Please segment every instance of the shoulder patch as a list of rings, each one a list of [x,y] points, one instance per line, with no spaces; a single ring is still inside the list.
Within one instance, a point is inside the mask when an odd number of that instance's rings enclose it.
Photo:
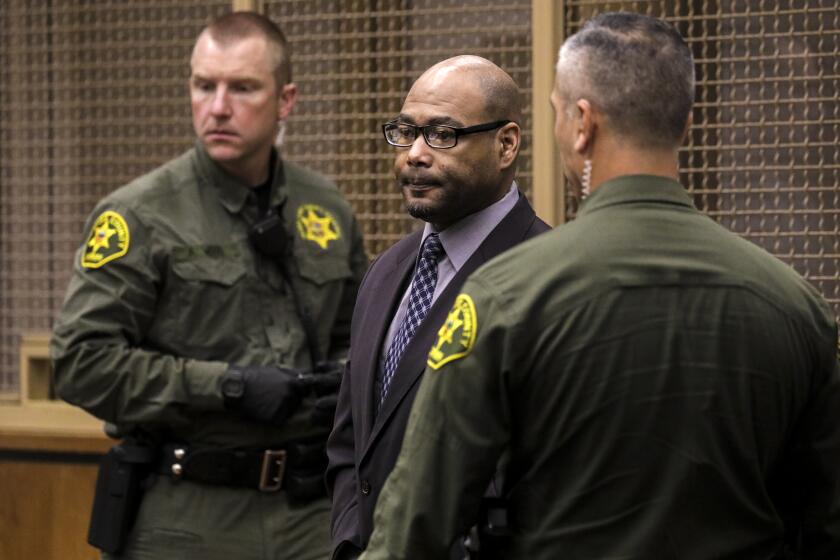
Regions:
[[[446,320],[438,332],[438,340],[430,351],[427,362],[428,367],[436,370],[448,363],[467,356],[474,345],[477,328],[477,317],[474,302],[470,296],[462,293],[458,295],[452,309],[449,313]]]
[[[81,259],[81,266],[87,268],[98,268],[109,262],[124,256],[128,252],[130,240],[129,229],[125,220],[119,213],[110,210],[102,213],[95,221]]]
[[[338,223],[333,214],[322,207],[314,204],[304,204],[299,207],[297,211],[296,222],[298,231],[302,238],[313,242],[323,249],[327,249],[331,241],[340,239],[341,233]]]

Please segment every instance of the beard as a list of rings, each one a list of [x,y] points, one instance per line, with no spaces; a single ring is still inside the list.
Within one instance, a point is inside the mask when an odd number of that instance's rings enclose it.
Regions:
[[[459,173],[432,173],[425,171],[402,172],[397,174],[397,184],[401,188],[407,213],[414,218],[430,223],[439,228],[445,228],[461,219],[490,205],[502,197],[505,193],[500,191],[499,178],[481,172],[480,166],[474,166]],[[428,185],[433,187],[427,190],[412,187],[412,186]]]
[[[446,222],[452,218],[452,214],[457,213],[459,207],[462,206],[460,185],[452,182],[450,177],[424,175],[420,181],[417,177],[412,181],[400,181],[405,208],[408,214],[414,218],[434,224]],[[430,188],[420,189],[414,186],[418,184],[427,185]]]
[[[421,220],[425,222],[430,222],[434,220],[436,213],[434,208],[416,202],[406,201],[406,210],[408,214],[414,218]]]
[[[447,206],[452,205],[450,187],[447,183],[449,178],[426,172],[399,173],[397,177],[397,184],[401,188],[407,213],[414,218],[427,222],[433,222],[442,212],[447,214]],[[433,187],[428,191],[421,191],[412,192],[415,185],[427,185]]]

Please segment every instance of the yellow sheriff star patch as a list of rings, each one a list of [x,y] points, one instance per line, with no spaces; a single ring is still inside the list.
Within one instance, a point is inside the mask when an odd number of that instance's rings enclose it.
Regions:
[[[302,238],[308,240],[312,241],[321,247],[321,249],[326,249],[331,241],[340,239],[341,233],[337,222],[332,214],[320,206],[313,204],[304,204],[298,208],[296,221],[298,230]]]
[[[126,254],[129,247],[130,236],[128,227],[123,217],[115,211],[104,211],[95,221],[83,252],[81,260],[81,265],[86,268],[97,268]]]
[[[468,294],[459,294],[446,320],[438,332],[438,340],[429,353],[427,364],[430,368],[437,370],[445,364],[464,357],[469,354],[475,342],[477,326],[477,317],[474,302]]]

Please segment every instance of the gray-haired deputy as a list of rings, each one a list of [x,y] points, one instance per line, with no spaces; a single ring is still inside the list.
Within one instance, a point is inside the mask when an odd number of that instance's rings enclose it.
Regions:
[[[840,372],[835,319],[822,296],[788,266],[700,213],[678,181],[677,150],[689,126],[693,87],[691,53],[673,27],[647,16],[614,12],[594,18],[561,48],[552,101],[556,111],[555,135],[570,185],[586,198],[575,221],[508,251],[475,272],[463,287],[431,353],[398,461],[380,496],[374,516],[374,532],[362,560],[443,558],[451,541],[466,528],[502,453],[509,455],[503,493],[509,504],[510,539],[506,549],[491,551],[503,559],[743,560],[840,558]]]

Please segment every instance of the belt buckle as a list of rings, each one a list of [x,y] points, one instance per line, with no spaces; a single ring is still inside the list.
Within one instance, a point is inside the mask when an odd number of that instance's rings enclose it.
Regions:
[[[276,492],[281,489],[285,467],[286,455],[286,450],[265,450],[263,454],[262,465],[260,477],[259,488],[260,492]],[[276,475],[272,477],[272,471],[276,471]]]

